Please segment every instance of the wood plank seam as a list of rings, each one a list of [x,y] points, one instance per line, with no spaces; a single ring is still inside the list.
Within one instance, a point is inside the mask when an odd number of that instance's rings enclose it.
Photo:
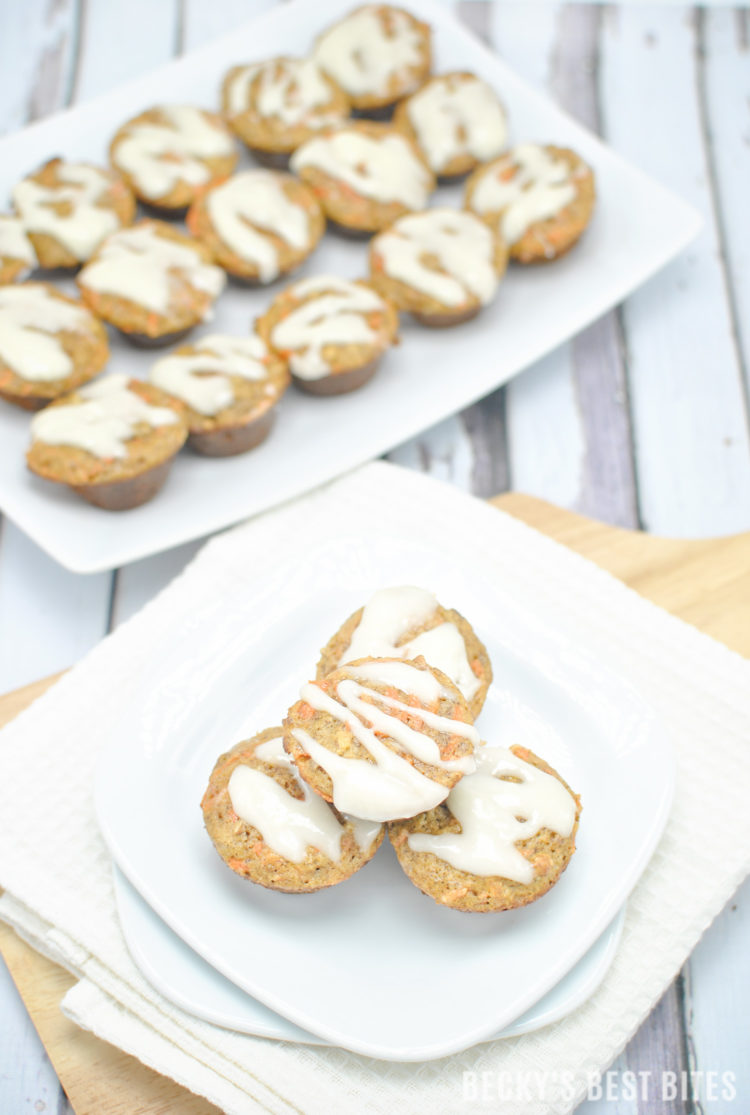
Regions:
[[[714,144],[708,117],[708,102],[706,82],[706,25],[707,13],[704,9],[696,8],[693,13],[695,33],[695,60],[698,110],[705,152],[711,207],[717,231],[720,264],[729,314],[732,338],[740,380],[740,388],[744,404],[746,425],[750,436],[750,379],[747,362],[742,343],[739,322],[739,311],[731,274],[727,245],[728,234],[720,199]]]
[[[584,436],[585,453],[577,509],[616,525],[631,528],[640,526],[637,475],[634,464],[632,420],[622,313],[617,308],[608,312],[571,340],[573,379]],[[569,112],[599,136],[603,134],[603,109],[600,82],[600,67],[603,14],[601,8],[564,5],[559,12],[557,37],[551,61],[550,87],[555,99]]]

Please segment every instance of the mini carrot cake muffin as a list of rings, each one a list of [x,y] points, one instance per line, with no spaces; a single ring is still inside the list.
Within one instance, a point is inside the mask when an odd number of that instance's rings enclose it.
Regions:
[[[257,323],[257,330],[270,347],[287,361],[294,385],[312,394],[329,395],[345,393],[361,386],[372,377],[383,354],[395,340],[398,326],[398,316],[395,308],[365,281],[352,281],[330,276],[317,276],[298,281],[281,292]]]
[[[286,169],[290,154],[322,128],[342,122],[349,116],[349,102],[345,93],[331,77],[320,70],[313,60],[283,56],[254,64],[233,67],[226,75],[222,88],[222,108],[230,126],[260,162],[272,167]]]
[[[208,247],[161,221],[144,220],[109,237],[77,277],[83,300],[101,318],[113,325],[135,344],[150,346],[167,344],[185,335],[193,326],[210,317],[213,303],[225,284],[225,273],[213,263]]]
[[[400,586],[378,590],[365,605],[349,617],[322,650],[316,676],[320,680],[349,661],[366,657],[396,657],[411,659],[421,656],[431,665],[447,675],[469,704],[472,716],[476,718],[482,709],[492,677],[492,668],[487,651],[466,619],[454,610],[444,608],[432,593],[414,586]]]
[[[522,263],[546,262],[560,257],[577,242],[590,220],[595,200],[595,184],[593,171],[574,151],[565,148],[524,144],[475,171],[466,185],[465,207],[478,215],[500,234],[510,248],[511,258]]]
[[[340,883],[355,873],[371,859],[384,839],[384,830],[381,824],[354,819],[338,812],[301,781],[283,746],[282,728],[270,728],[239,744],[217,760],[201,803],[206,829],[221,858],[235,873],[267,888],[292,893],[312,892]]]
[[[268,283],[298,267],[315,249],[325,229],[325,220],[320,204],[311,189],[292,176],[278,171],[257,169],[243,172],[204,192],[190,209],[186,222],[194,236],[208,247],[215,262],[235,278],[250,284]]]
[[[385,113],[396,101],[417,89],[429,74],[431,66],[431,28],[401,8],[372,4],[354,10],[321,34],[315,44],[314,57],[320,67],[338,82],[351,101],[353,108],[363,113]]]
[[[408,136],[389,125],[366,121],[354,121],[316,136],[296,151],[290,162],[291,169],[314,190],[333,225],[338,231],[361,236],[385,228],[406,212],[424,209],[435,186],[435,180],[416,144]]]
[[[244,452],[261,443],[270,431],[273,421],[274,407],[289,384],[289,373],[283,360],[269,350],[265,342],[256,334],[245,338],[217,335],[205,336],[195,343],[183,346],[156,362],[150,373],[150,381],[161,389],[181,400],[186,406],[186,417],[190,431],[188,444],[195,451],[208,456],[229,456]]]
[[[389,834],[402,867],[414,885],[437,902],[457,910],[483,912],[506,910],[526,905],[541,897],[557,882],[573,855],[581,802],[557,772],[530,751],[517,745],[506,749],[482,744],[476,751],[477,772],[461,780],[443,804],[412,818],[391,824]]]
[[[446,798],[450,789],[476,768],[473,752],[479,740],[467,702],[447,676],[420,658],[410,661],[393,658],[363,658],[339,667],[324,679],[304,684],[298,701],[289,711],[284,722],[284,747],[293,759],[302,778],[327,801],[331,801],[342,812],[373,821],[386,821],[410,817],[435,807]]]
[[[13,282],[25,279],[37,265],[36,255],[32,244],[25,231],[22,220],[10,214],[0,214],[0,286]]]
[[[0,287],[0,397],[29,410],[34,410],[86,383],[102,370],[109,356],[107,335],[102,325],[85,306],[45,283],[30,282]]]
[[[47,270],[76,268],[90,257],[107,236],[132,222],[135,214],[135,200],[132,192],[117,172],[84,163],[68,163],[55,157],[13,189],[13,202],[35,250],[40,267]]]
[[[424,325],[435,327],[452,326],[471,319],[494,298],[499,282],[507,267],[508,252],[504,243],[484,222],[470,213],[446,208],[405,215],[373,239],[370,248],[370,264],[372,284],[401,310],[409,311]]]
[[[493,89],[483,80],[468,72],[454,72],[431,78],[415,93],[397,106],[394,116],[394,124],[403,129],[416,140],[434,173],[441,178],[455,178],[466,174],[479,164],[495,157],[505,148],[507,139],[507,123],[505,111]]]
[[[75,493],[94,505],[109,510],[124,510],[138,506],[152,497],[163,485],[174,457],[184,443],[188,432],[181,404],[153,386],[120,374],[113,374],[58,400],[36,415],[31,423],[32,443],[27,453],[27,462],[31,471],[47,480],[67,484]]]
[[[195,107],[180,105],[163,105],[151,108],[125,123],[114,136],[110,146],[110,160],[142,202],[169,215],[178,215],[185,211],[204,187],[231,174],[237,162],[237,150],[231,133],[220,116]]]

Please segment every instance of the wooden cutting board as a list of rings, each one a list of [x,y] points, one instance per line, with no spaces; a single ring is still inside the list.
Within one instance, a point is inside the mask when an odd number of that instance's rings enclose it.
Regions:
[[[750,656],[750,533],[721,539],[694,541],[665,540],[609,527],[526,496],[510,493],[491,501],[497,506],[597,563],[651,600],[746,656]],[[77,1115],[166,1115],[177,1110],[183,1115],[217,1115],[217,1109],[108,1044],[77,1028],[62,1015],[57,1006],[74,978],[30,949],[6,926],[0,924],[0,949]],[[4,725],[55,682],[53,676],[0,698],[0,726]]]

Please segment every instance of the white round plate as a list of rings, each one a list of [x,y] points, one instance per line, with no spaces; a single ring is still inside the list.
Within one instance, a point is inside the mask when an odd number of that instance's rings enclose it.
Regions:
[[[467,542],[467,565],[407,537],[378,530],[356,536],[342,528],[291,536],[287,548],[255,546],[238,570],[203,563],[211,588],[172,625],[156,630],[139,651],[140,675],[131,677],[127,711],[114,720],[98,771],[96,800],[99,823],[116,863],[157,914],[196,952],[238,987],[300,1027],[349,1050],[385,1059],[408,1061],[442,1057],[487,1039],[522,1016],[572,969],[614,918],[648,861],[665,823],[672,794],[673,760],[654,712],[626,682],[602,667],[576,641],[576,630],[553,630],[534,606],[522,609],[487,579],[498,566],[484,565],[479,547]],[[280,722],[333,630],[379,586],[410,583],[423,584],[470,619],[487,646],[496,676],[478,723],[484,739],[508,745],[518,741],[542,756],[582,795],[583,809],[577,851],[561,881],[536,904],[501,914],[467,915],[435,905],[410,883],[386,847],[353,879],[315,894],[287,895],[249,885],[222,864],[204,830],[199,803],[217,756],[235,742]]]
[[[171,931],[140,896],[117,867],[113,866],[114,886],[120,924],[131,956],[145,978],[166,998],[176,1006],[196,1017],[234,1031],[264,1037],[306,1044],[327,1045],[325,1040],[300,1028],[251,997],[213,968]],[[512,1024],[485,1040],[513,1037],[539,1029],[566,1016],[590,997],[602,981],[613,961],[621,935],[625,917],[624,906],[603,933],[566,976],[539,1001]]]

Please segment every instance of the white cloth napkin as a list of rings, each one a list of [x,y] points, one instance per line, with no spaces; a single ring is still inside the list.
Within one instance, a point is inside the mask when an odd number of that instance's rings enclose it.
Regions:
[[[217,1104],[230,1115],[305,1113],[451,1115],[499,1105],[494,1081],[525,1081],[511,1107],[515,1115],[565,1115],[584,1095],[588,1076],[609,1066],[670,983],[703,932],[750,870],[750,663],[651,604],[590,563],[501,512],[419,474],[377,462],[213,540],[164,592],[106,640],[0,735],[0,782],[5,788],[0,816],[0,915],[36,947],[80,977],[63,1002],[63,1010],[79,1024]],[[678,760],[677,795],[664,837],[630,899],[622,941],[612,968],[594,997],[567,1018],[536,1033],[482,1045],[440,1061],[421,1064],[384,1063],[334,1048],[301,1046],[235,1034],[196,1019],[169,1004],[142,977],[130,958],[117,922],[109,857],[96,827],[91,789],[100,744],[118,706],[133,696],[140,649],[151,633],[167,624],[175,632],[195,601],[221,570],[242,568],[258,548],[280,544],[281,539],[322,537],[344,525],[352,536],[377,528],[416,537],[422,544],[450,550],[469,567],[478,547],[504,589],[555,626],[569,629],[602,662],[627,677],[656,709],[675,742]]]

